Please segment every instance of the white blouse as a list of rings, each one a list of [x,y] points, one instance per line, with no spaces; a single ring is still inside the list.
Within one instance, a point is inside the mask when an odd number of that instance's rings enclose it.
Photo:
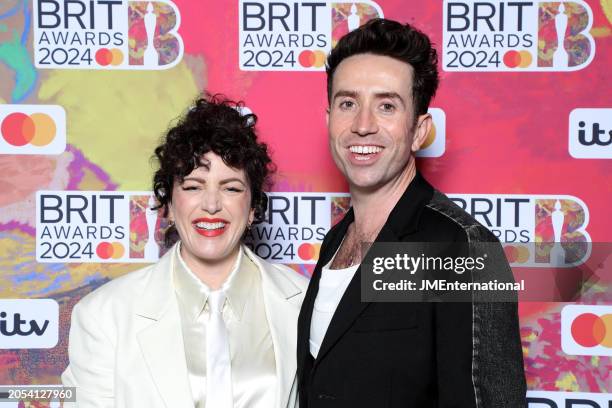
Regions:
[[[233,408],[268,408],[274,406],[277,392],[276,364],[273,344],[266,314],[260,273],[256,265],[243,253],[242,248],[231,273],[223,287],[226,297],[222,313],[229,335],[231,363],[231,377],[233,396]],[[177,245],[174,267],[174,281],[179,308],[189,378],[195,408],[216,408],[206,406],[206,328],[209,317],[208,294],[211,290],[192,273],[182,259]]]

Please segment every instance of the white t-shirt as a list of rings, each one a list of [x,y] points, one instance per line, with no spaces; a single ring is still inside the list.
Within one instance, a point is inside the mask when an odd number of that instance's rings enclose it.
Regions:
[[[330,269],[331,261],[322,268],[322,272],[319,284],[319,289],[314,304],[310,330],[310,352],[315,359],[316,358],[332,318],[342,297],[359,266],[359,264],[343,269]]]

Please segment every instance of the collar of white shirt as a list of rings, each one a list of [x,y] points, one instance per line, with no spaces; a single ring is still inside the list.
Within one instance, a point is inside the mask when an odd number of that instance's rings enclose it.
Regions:
[[[173,279],[177,296],[181,305],[189,318],[195,320],[203,313],[208,310],[207,299],[211,289],[194,274],[187,265],[180,254],[180,242],[175,247],[175,251],[173,255],[174,261]],[[244,262],[251,262],[241,246],[236,260],[227,279],[222,286],[221,290],[225,292],[227,301],[226,304],[233,316],[239,321],[242,319],[247,298],[249,295],[253,276],[247,272],[253,268],[242,268]]]

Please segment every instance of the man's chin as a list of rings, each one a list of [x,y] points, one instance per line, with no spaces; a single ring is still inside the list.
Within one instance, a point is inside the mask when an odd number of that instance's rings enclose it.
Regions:
[[[368,192],[374,192],[381,188],[384,183],[381,180],[368,178],[369,179],[359,178],[349,179],[349,186],[351,191]]]

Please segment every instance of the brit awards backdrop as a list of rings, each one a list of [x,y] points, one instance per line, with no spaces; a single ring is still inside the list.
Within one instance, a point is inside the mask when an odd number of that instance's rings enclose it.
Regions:
[[[612,218],[608,202],[612,197],[612,97],[609,86],[612,63],[612,0],[533,1],[399,0],[356,1],[176,0],[137,1],[65,0],[1,0],[0,5],[0,331],[0,385],[57,384],[66,364],[71,308],[83,296],[108,281],[155,261],[165,251],[160,243],[165,223],[151,207],[151,153],[166,129],[204,89],[240,101],[259,116],[259,135],[270,145],[278,169],[266,221],[252,230],[249,243],[261,257],[291,265],[299,273],[310,275],[325,234],[350,206],[346,184],[334,165],[327,148],[325,120],[326,98],[324,65],[326,55],[341,36],[372,18],[385,17],[413,24],[432,37],[440,56],[441,86],[430,110],[435,126],[419,154],[418,165],[428,180],[500,237],[516,275],[543,274],[568,244],[579,244],[560,263],[588,265],[579,298],[565,297],[554,284],[546,286],[552,293],[520,302],[521,333],[530,404],[551,407],[607,407],[612,405],[612,313],[610,279],[612,260],[605,246],[612,241]]]

